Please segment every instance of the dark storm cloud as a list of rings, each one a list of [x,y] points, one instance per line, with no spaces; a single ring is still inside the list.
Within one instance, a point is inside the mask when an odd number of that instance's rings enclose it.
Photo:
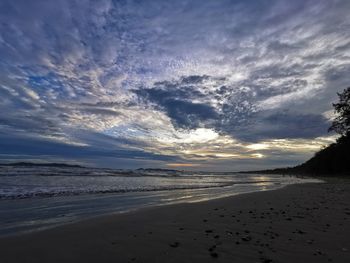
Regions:
[[[293,112],[281,112],[273,113],[260,113],[254,116],[247,125],[228,127],[230,126],[223,127],[228,132],[234,135],[238,138],[244,141],[256,142],[260,140],[271,139],[288,139],[303,138],[305,139],[318,137],[327,135],[327,131],[330,123],[324,116],[313,114],[300,114]]]
[[[268,124],[272,125],[277,128],[271,131],[267,131],[266,135],[262,132],[262,136],[267,135],[271,138],[313,138],[321,135],[325,135],[328,127],[329,127],[329,123],[322,115],[310,114],[306,115],[302,114],[295,114],[287,112],[280,112],[278,113],[272,114],[262,119],[262,122],[266,121]]]
[[[213,108],[207,105],[198,103],[194,103],[180,100],[176,99],[177,100],[170,100],[165,103],[163,107],[166,108],[167,115],[174,121],[175,125],[181,128],[194,129],[200,127],[202,122],[203,123],[209,120],[215,119],[217,116],[217,114]]]
[[[162,83],[157,83],[157,88],[147,89],[141,89],[133,91],[138,95],[138,97],[156,105],[156,108],[165,112],[171,119],[175,127],[189,129],[194,129],[203,126],[203,124],[209,122],[218,118],[218,114],[212,106],[204,103],[198,103],[192,102],[192,99],[197,99],[206,96],[191,86],[177,86],[177,83],[164,82]],[[183,77],[180,83],[189,84],[198,83],[202,81],[202,78],[198,76]],[[158,86],[162,86],[159,89]]]
[[[254,105],[262,98],[288,93],[287,85],[278,93],[270,87],[266,90],[262,87],[255,86],[252,92],[252,89],[242,90],[237,87],[228,87],[218,85],[218,89],[206,94],[200,93],[201,86],[206,84],[197,78],[189,77],[182,77],[179,81],[156,83],[154,88],[134,90],[137,96],[157,109],[165,112],[177,128],[186,129],[192,129],[200,127],[204,127],[213,129],[222,134],[228,134],[241,140],[254,142],[265,139],[300,138],[313,138],[327,134],[327,129],[330,124],[328,120],[320,114],[303,114],[298,112],[297,109],[282,109],[275,111],[257,109]],[[195,99],[198,100],[209,99],[210,101],[217,100],[216,108],[207,104],[190,102]],[[292,80],[294,85],[290,85],[291,89],[301,85],[307,85],[301,80]],[[182,79],[193,79],[192,86],[183,85]],[[205,79],[210,81],[212,77],[206,76]]]
[[[204,76],[193,75],[191,76],[187,76],[182,78],[181,83],[184,84],[195,84],[202,83],[203,81],[208,79],[209,77],[210,76],[202,75]]]

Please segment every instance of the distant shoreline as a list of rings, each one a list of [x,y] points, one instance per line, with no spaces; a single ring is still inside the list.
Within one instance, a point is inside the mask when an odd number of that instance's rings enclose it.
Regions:
[[[86,167],[79,165],[72,164],[58,163],[41,163],[23,162],[17,162],[13,163],[0,163],[0,166],[8,166],[27,167],[63,167],[80,168],[86,168]]]

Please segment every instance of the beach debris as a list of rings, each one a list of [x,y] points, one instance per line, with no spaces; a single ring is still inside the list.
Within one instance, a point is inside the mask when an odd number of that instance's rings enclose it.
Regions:
[[[180,244],[180,243],[176,241],[174,242],[169,244],[169,246],[173,248],[177,248]]]
[[[245,236],[241,238],[243,241],[247,241],[247,242],[252,240],[252,238],[248,235],[246,236]]]
[[[261,262],[266,263],[272,263],[273,262],[272,259],[265,258],[261,258]]]
[[[234,234],[230,231],[226,231],[226,234],[230,236],[232,236]]]
[[[216,245],[214,245],[208,249],[211,253],[212,252],[216,249]]]
[[[295,231],[299,234],[304,234],[307,233],[301,230],[298,229]]]
[[[321,252],[318,248],[314,253],[313,255],[315,256],[324,254],[325,253]]]

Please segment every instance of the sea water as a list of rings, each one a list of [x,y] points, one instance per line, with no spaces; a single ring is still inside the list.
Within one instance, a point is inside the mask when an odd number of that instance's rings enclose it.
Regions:
[[[0,168],[0,236],[25,233],[53,227],[63,224],[106,214],[121,213],[149,206],[156,206],[186,202],[196,202],[225,197],[245,193],[277,189],[292,184],[310,182],[320,182],[319,180],[292,176],[257,174],[189,172],[166,170],[117,170],[70,167],[26,167],[4,166]]]

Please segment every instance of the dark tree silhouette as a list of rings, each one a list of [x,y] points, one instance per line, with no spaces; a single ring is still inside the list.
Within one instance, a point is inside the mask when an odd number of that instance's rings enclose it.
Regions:
[[[307,161],[300,165],[294,167],[275,169],[274,170],[260,171],[266,173],[285,174],[283,173],[292,174],[324,175],[331,176],[341,175],[350,176],[350,86],[341,93],[338,93],[339,98],[339,102],[333,104],[334,110],[337,115],[329,129],[331,131],[335,131],[341,135],[336,141],[336,142],[329,145],[323,149],[315,153],[315,155]]]
[[[337,116],[334,120],[331,127],[330,126],[329,131],[334,131],[338,133],[343,136],[349,136],[350,132],[350,86],[341,93],[338,93],[339,98],[339,102],[333,104],[334,110],[337,115]]]

